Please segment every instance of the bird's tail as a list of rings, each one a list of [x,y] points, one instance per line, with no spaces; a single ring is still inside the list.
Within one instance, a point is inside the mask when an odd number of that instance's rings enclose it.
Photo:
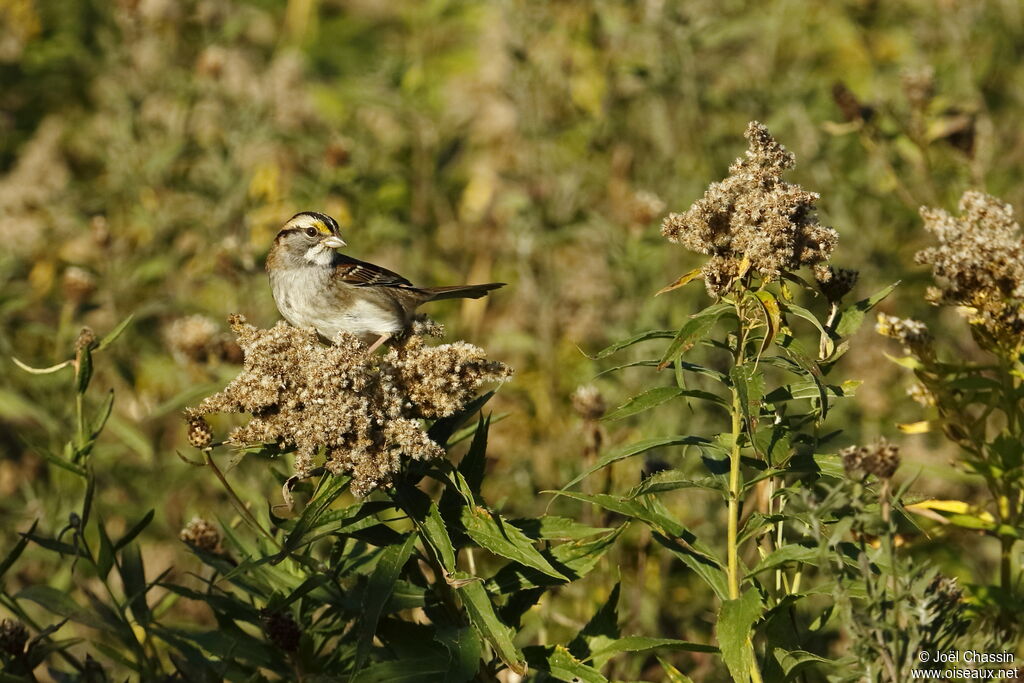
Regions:
[[[484,284],[452,286],[425,288],[422,290],[430,296],[426,301],[434,301],[457,298],[470,298],[475,299],[483,297],[490,291],[502,287],[506,283],[488,283]]]

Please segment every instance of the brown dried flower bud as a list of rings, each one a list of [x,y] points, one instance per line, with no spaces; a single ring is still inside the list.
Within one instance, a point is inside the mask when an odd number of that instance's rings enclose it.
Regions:
[[[68,300],[77,305],[82,303],[90,297],[96,288],[96,280],[94,276],[84,269],[76,266],[70,266],[64,271],[62,279],[62,286],[64,295]]]
[[[208,317],[203,315],[192,315],[186,317],[178,318],[163,328],[163,336],[166,344],[179,362],[203,362],[212,357],[222,356],[225,348],[223,339],[218,324]]]
[[[662,199],[652,192],[644,190],[640,190],[633,195],[630,204],[631,217],[634,223],[645,225],[662,215],[666,207],[665,203]]]
[[[593,385],[584,385],[577,388],[571,397],[573,408],[584,420],[593,421],[599,420],[606,413],[606,404],[604,398],[597,387]]]
[[[76,339],[74,346],[76,353],[81,352],[85,348],[94,346],[96,339],[95,334],[91,328],[87,327],[83,327]]]
[[[882,313],[877,315],[876,332],[882,335],[896,340],[902,344],[906,352],[922,358],[931,357],[933,338],[925,323],[911,319],[902,319]]]
[[[450,416],[465,406],[481,383],[505,379],[511,371],[502,364],[486,360],[483,350],[463,342],[430,347],[416,333],[383,357],[367,356],[366,346],[350,335],[340,335],[332,346],[321,345],[314,331],[297,329],[281,322],[267,331],[255,328],[238,315],[229,318],[244,354],[243,370],[223,391],[210,397],[185,414],[192,417],[215,412],[247,412],[253,419],[230,434],[227,441],[234,444],[273,443],[296,450],[295,469],[300,476],[309,472],[320,452],[326,454],[325,468],[334,473],[348,472],[353,476],[352,491],[360,496],[390,482],[402,469],[406,461],[442,458],[445,452],[423,429],[419,418]],[[437,329],[428,325],[416,329],[428,331]]]
[[[22,655],[29,638],[28,632],[24,624],[17,620],[4,618],[0,623],[0,651],[15,657]]]
[[[859,272],[853,269],[839,268],[829,266],[824,273],[816,273],[816,281],[820,290],[830,303],[837,303],[853,289],[859,277]],[[827,277],[819,277],[823,274]]]
[[[180,531],[179,538],[185,543],[198,549],[211,553],[221,553],[221,537],[219,532],[213,524],[199,517],[195,517]]]
[[[213,438],[212,429],[206,420],[200,415],[187,410],[186,412],[187,426],[188,424],[187,437],[189,442],[193,447],[202,449],[208,447],[212,442]]]
[[[858,473],[871,474],[883,480],[891,479],[899,467],[900,461],[899,447],[882,438],[872,445],[868,446],[852,446],[841,450],[839,454],[848,475],[854,476]]]
[[[286,612],[272,611],[268,609],[260,609],[260,618],[265,635],[272,643],[285,652],[294,652],[298,650],[301,641],[302,631],[292,616]]]
[[[817,266],[828,260],[839,238],[833,229],[819,224],[815,215],[816,194],[781,180],[782,173],[795,165],[795,156],[773,139],[766,127],[757,122],[750,122],[745,135],[750,144],[746,154],[730,165],[728,178],[710,185],[702,198],[697,200],[685,213],[671,213],[663,222],[662,233],[666,238],[694,251],[711,256],[702,269],[709,295],[720,297],[740,274],[740,267],[755,272],[765,281],[777,280],[783,271],[794,271],[803,266]]]

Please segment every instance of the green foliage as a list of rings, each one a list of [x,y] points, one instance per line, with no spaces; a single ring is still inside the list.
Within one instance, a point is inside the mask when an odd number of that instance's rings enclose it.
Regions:
[[[717,680],[729,674],[722,657],[681,650],[623,653],[600,666],[569,644],[621,580],[621,630],[688,642],[715,643],[714,616],[728,595],[726,540],[731,450],[739,443],[743,499],[737,531],[744,591],[761,588],[767,613],[753,635],[764,674],[814,682],[856,666],[843,654],[844,623],[819,609],[831,591],[804,513],[782,520],[780,497],[762,514],[764,495],[846,477],[835,448],[905,423],[906,473],[920,469],[896,537],[911,563],[935,564],[960,579],[986,630],[1017,603],[992,579],[1017,560],[1020,507],[999,507],[1019,490],[1019,430],[1004,423],[1020,378],[977,350],[965,325],[952,326],[919,296],[929,281],[912,257],[926,242],[916,211],[921,204],[951,207],[966,187],[986,189],[1022,206],[1019,49],[1024,31],[1015,3],[824,3],[794,14],[792,3],[652,3],[191,1],[10,0],[1,11],[0,109],[0,356],[43,367],[61,361],[82,324],[106,331],[134,313],[118,344],[90,349],[77,376],[91,391],[69,399],[70,369],[39,378],[0,362],[0,556],[7,595],[49,584],[92,611],[86,588],[106,601],[103,574],[132,623],[139,600],[122,592],[125,548],[137,544],[147,578],[172,569],[147,595],[152,624],[142,646],[174,654],[163,670],[187,666],[201,680],[222,680],[229,666],[207,661],[245,651],[232,677],[270,659],[258,607],[306,571],[295,564],[344,536],[347,547],[321,561],[363,586],[382,553],[416,529],[415,559],[479,578],[531,669],[623,680]],[[518,369],[496,398],[486,464],[478,424],[439,420],[430,431],[457,458],[473,437],[478,455],[401,498],[355,502],[339,479],[295,486],[298,514],[284,514],[267,493],[287,480],[273,448],[215,458],[235,497],[209,467],[185,467],[171,455],[188,447],[177,412],[228,382],[240,358],[223,334],[225,315],[239,311],[264,325],[274,316],[261,262],[278,225],[296,210],[323,209],[339,219],[353,252],[428,285],[503,279],[511,286],[482,307],[434,309],[454,330]],[[903,398],[903,373],[857,332],[873,306],[892,312],[895,297],[828,308],[791,280],[742,304],[760,323],[738,368],[727,362],[735,317],[727,310],[711,333],[654,374],[686,321],[705,306],[693,260],[664,247],[656,226],[667,204],[684,206],[730,163],[743,122],[763,119],[801,159],[793,179],[822,191],[821,214],[841,232],[842,264],[858,267],[866,291],[900,279],[900,308],[927,320],[947,351],[933,366],[905,357],[902,366],[933,377],[948,407],[921,409]],[[139,655],[116,636],[55,617],[27,599],[20,614],[4,602],[4,616],[32,618],[31,666],[135,678]],[[471,624],[419,638],[387,660],[371,650],[367,681],[468,671],[495,650]],[[462,529],[461,514],[478,506],[494,515],[489,533],[530,538],[532,567],[484,549]],[[595,370],[578,349],[599,349],[601,392],[625,411],[604,422],[572,416],[569,396]],[[197,550],[184,557],[176,532],[196,513],[222,520],[228,557]],[[409,560],[377,624],[400,642],[395,608],[422,609],[428,595]],[[287,597],[292,618],[305,627],[304,598],[326,590],[303,579]],[[250,639],[233,645],[214,617],[226,608]],[[724,398],[731,413],[738,392],[739,440],[721,424]],[[595,504],[534,494],[566,486]],[[807,598],[772,605],[788,584]],[[864,611],[862,582],[850,588],[855,611]],[[795,624],[801,642],[769,640]],[[836,529],[837,553],[859,540]],[[782,544],[764,540],[782,523]]]

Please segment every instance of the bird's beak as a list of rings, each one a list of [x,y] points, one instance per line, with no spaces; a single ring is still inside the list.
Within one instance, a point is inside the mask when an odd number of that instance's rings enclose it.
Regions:
[[[329,236],[323,240],[322,244],[323,244],[330,248],[335,249],[347,246],[346,242],[343,241],[340,237],[334,236]]]

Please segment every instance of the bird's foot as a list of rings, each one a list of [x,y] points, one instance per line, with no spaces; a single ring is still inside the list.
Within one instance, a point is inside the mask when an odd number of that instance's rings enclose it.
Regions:
[[[392,334],[388,333],[382,335],[368,348],[367,353],[369,355],[373,354],[375,351],[392,337]]]

